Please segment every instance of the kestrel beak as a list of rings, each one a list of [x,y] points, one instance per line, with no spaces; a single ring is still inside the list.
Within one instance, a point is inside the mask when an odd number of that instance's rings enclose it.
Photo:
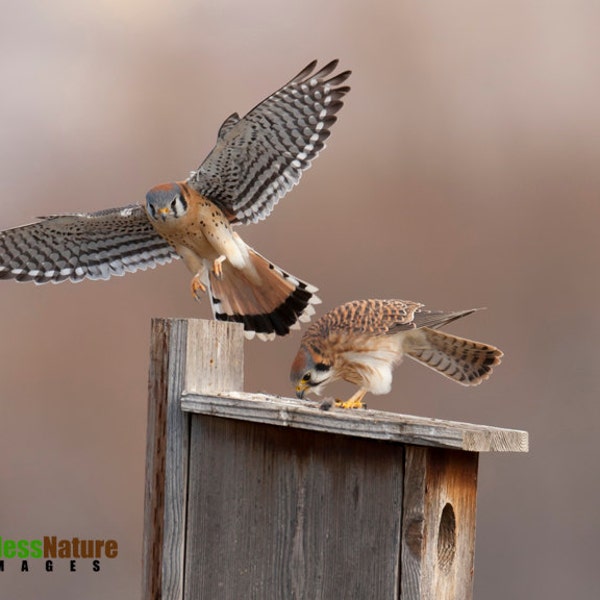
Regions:
[[[157,210],[158,215],[162,215],[166,216],[170,211],[169,207],[162,207]]]
[[[308,387],[306,383],[302,382],[299,382],[295,389],[296,393],[296,397],[303,400],[305,392]]]

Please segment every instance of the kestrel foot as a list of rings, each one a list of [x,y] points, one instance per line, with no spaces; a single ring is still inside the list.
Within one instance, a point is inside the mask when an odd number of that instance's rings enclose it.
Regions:
[[[351,400],[343,401],[336,398],[335,405],[336,407],[346,409],[354,409],[367,408],[367,405],[360,400]]]
[[[362,400],[366,394],[366,390],[360,390],[357,392],[346,401],[344,401],[337,399],[335,401],[335,406],[339,408],[348,409],[354,409],[367,408],[366,404],[362,402]]]
[[[223,271],[222,270],[222,263],[226,260],[226,256],[222,255],[213,261],[213,272],[217,279],[221,280]]]
[[[197,301],[201,301],[202,295],[203,294],[207,293],[207,289],[200,279],[198,274],[192,278],[191,283],[191,290],[192,294]]]

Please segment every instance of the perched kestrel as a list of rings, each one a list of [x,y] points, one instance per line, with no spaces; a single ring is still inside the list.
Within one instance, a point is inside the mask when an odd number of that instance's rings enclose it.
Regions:
[[[495,347],[437,331],[439,327],[473,313],[478,309],[450,312],[425,310],[421,303],[399,300],[380,300],[370,299],[353,301],[337,307],[327,313],[308,328],[302,337],[300,348],[292,364],[290,378],[300,399],[308,390],[320,394],[326,385],[337,380],[345,380],[359,387],[358,391],[346,402],[336,401],[336,405],[346,408],[359,408],[364,406],[362,400],[366,393],[385,394],[391,391],[392,369],[400,363],[404,355],[414,359],[465,386],[477,385],[490,376],[493,366],[499,364],[503,353]]]
[[[0,278],[40,283],[100,279],[154,267],[180,257],[193,274],[192,292],[198,300],[202,292],[208,292],[215,319],[244,323],[245,336],[271,339],[276,335],[284,335],[314,314],[313,305],[321,301],[315,296],[316,288],[283,271],[249,247],[233,229],[233,225],[253,223],[268,217],[277,202],[300,180],[302,173],[323,148],[349,87],[341,85],[349,78],[350,71],[333,74],[339,61],[334,60],[313,74],[317,61],[312,62],[289,82],[241,118],[235,113],[226,119],[219,130],[216,145],[201,165],[184,181],[159,185],[148,191],[145,207],[140,204],[88,213],[67,214],[46,217],[35,223],[0,232]]]

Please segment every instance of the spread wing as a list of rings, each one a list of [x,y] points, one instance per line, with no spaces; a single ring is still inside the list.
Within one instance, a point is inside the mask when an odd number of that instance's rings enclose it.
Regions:
[[[11,229],[0,231],[0,279],[12,279],[42,283],[69,280],[76,282],[85,278],[94,279],[105,279],[167,263],[178,257],[174,249],[155,232],[142,206],[132,205],[90,213],[58,215],[46,217],[35,223]]]
[[[204,196],[219,205],[229,217],[232,223],[244,223],[256,222],[267,217],[277,202],[300,180],[302,173],[324,147],[337,113],[343,105],[342,98],[351,88],[341,85],[350,75],[350,70],[332,75],[339,61],[334,60],[315,73],[316,61],[312,62],[289,82],[254,108],[242,118],[235,113],[226,119],[219,131],[216,145],[198,169],[190,175],[187,183]]]

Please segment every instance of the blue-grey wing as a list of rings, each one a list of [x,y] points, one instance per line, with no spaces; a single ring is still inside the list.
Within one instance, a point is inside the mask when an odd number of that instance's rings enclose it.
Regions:
[[[154,230],[141,205],[131,205],[124,207],[104,210],[96,212],[59,215],[41,218],[38,222],[6,230],[0,232],[0,279],[12,279],[42,283],[69,280],[76,282],[85,278],[94,279],[105,279],[167,263],[178,257],[174,249]]]
[[[275,205],[300,179],[303,172],[324,147],[332,126],[337,119],[336,114],[343,105],[342,99],[351,88],[342,85],[350,75],[350,71],[333,74],[339,62],[334,60],[315,73],[316,61],[312,62],[289,82],[258,105],[242,118],[235,113],[226,119],[219,131],[216,145],[198,169],[190,175],[187,183],[204,196],[219,205],[229,217],[232,223],[245,223],[256,222],[267,217]]]

